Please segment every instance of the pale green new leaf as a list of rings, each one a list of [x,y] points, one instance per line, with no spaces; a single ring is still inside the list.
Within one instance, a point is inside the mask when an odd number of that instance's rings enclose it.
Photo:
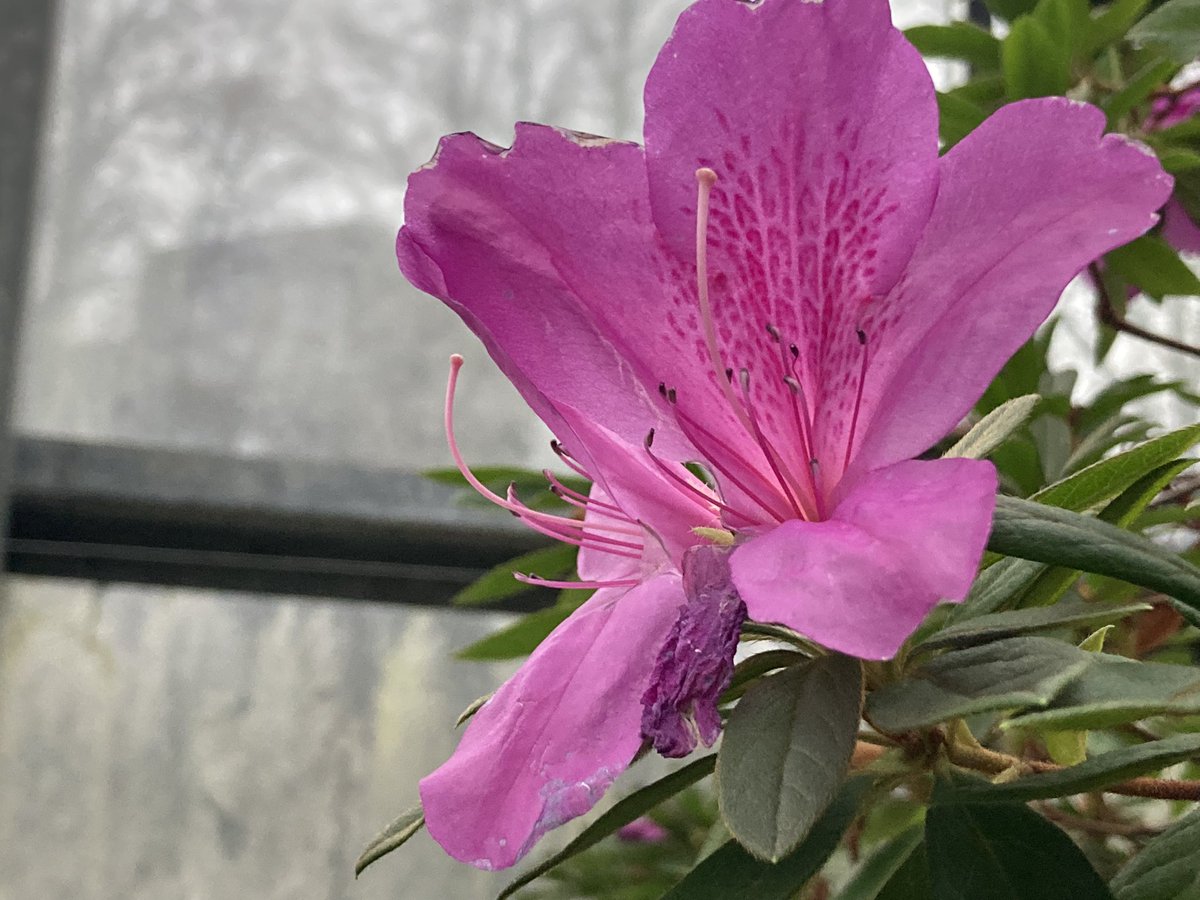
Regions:
[[[370,865],[385,855],[400,847],[423,827],[425,820],[422,808],[418,805],[406,811],[378,834],[368,845],[355,863],[355,878]]]
[[[1030,394],[1009,400],[992,410],[943,455],[948,458],[985,458],[1025,423],[1041,400],[1037,394]]]

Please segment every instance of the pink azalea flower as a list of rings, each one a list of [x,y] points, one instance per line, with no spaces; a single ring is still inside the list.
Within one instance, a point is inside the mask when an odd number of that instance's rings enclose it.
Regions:
[[[452,759],[420,783],[428,829],[450,854],[488,869],[512,865],[547,830],[587,811],[647,740],[663,753],[678,755],[717,737],[716,698],[727,683],[741,618],[782,623],[834,650],[874,660],[891,657],[934,604],[966,595],[988,536],[997,478],[989,462],[915,459],[959,422],[1004,362],[1047,316],[1065,285],[1089,261],[1151,228],[1172,184],[1151,154],[1118,136],[1103,136],[1103,113],[1059,98],[1025,101],[1000,110],[943,158],[938,157],[936,96],[921,57],[892,26],[886,1],[701,0],[682,15],[646,83],[645,147],[522,123],[509,150],[464,133],[443,139],[434,160],[411,177],[397,255],[408,280],[458,311],[561,443],[563,458],[595,481],[590,497],[562,492],[586,513],[580,521],[527,510],[515,496],[493,497],[532,526],[581,547],[579,572],[597,592],[549,637],[473,719]],[[703,481],[682,465],[691,460],[712,475]]]

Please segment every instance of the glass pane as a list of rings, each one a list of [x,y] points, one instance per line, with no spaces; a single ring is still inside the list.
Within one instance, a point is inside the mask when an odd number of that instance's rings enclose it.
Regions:
[[[25,333],[19,418],[23,430],[45,434],[397,466],[444,464],[440,409],[447,354],[458,349],[470,354],[462,395],[464,448],[473,459],[524,461],[542,457],[544,434],[452,314],[408,287],[396,270],[392,249],[406,174],[430,157],[439,134],[468,128],[504,145],[516,119],[547,121],[594,133],[637,138],[643,77],[685,0],[519,0],[496,5],[462,0],[262,0],[256,3],[136,0],[61,0],[61,35],[37,231],[36,282]],[[901,24],[943,18],[948,0],[899,0],[896,15]]]
[[[451,724],[462,709],[508,674],[506,666],[449,662],[449,654],[497,625],[500,617],[384,606],[14,579],[0,640],[0,896],[46,900],[162,900],[166,898],[302,898],[491,898],[506,879],[453,863],[424,833],[355,883],[353,861],[374,832],[416,800],[416,781],[443,760],[457,740]]]

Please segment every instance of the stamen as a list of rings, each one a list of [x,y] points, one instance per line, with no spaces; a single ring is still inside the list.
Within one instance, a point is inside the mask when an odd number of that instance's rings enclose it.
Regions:
[[[856,395],[843,464],[843,474],[848,466],[853,448],[856,431],[863,395],[869,357],[869,352],[866,332],[860,328],[855,331],[862,350],[861,363]]]
[[[549,469],[543,469],[542,473],[551,487],[552,492],[565,501],[570,502],[569,497],[581,502],[589,509],[604,510],[613,513],[615,518],[622,518],[632,523],[631,519],[618,507],[613,504],[583,494],[578,491],[567,486]]]
[[[563,447],[559,441],[552,439],[550,445],[553,452],[570,468],[580,476],[590,481],[595,481],[592,477]]]
[[[740,371],[740,383],[743,399],[753,431],[754,438],[762,450],[769,465],[793,510],[799,518],[809,519],[798,499],[803,493],[788,471],[782,459],[777,459],[777,455],[766,438],[759,424],[755,409],[751,399],[749,371],[743,367]]]
[[[616,554],[640,558],[643,545],[613,539],[590,533],[592,531],[623,531],[622,526],[584,523],[579,520],[536,511],[517,501],[510,485],[508,498],[501,497],[483,484],[466,465],[454,435],[453,406],[459,372],[463,364],[463,357],[454,353],[451,357],[444,412],[444,425],[451,455],[459,471],[471,487],[494,504],[511,512],[535,530],[559,540],[582,547],[589,542],[597,549]],[[624,548],[638,551],[635,553],[626,553]]]
[[[704,448],[698,438],[704,438],[703,442],[720,448],[728,459],[740,460],[740,456],[724,441],[703,426],[681,408],[676,408],[677,419],[684,429],[684,433],[704,455],[705,459],[718,473],[722,474],[768,515],[780,522],[785,521],[788,517],[787,513],[782,513],[764,500],[763,495],[772,500],[784,500],[772,485],[755,470],[747,467],[746,471],[755,478],[761,480],[760,488],[757,492],[749,488],[718,455]],[[746,516],[751,521],[755,520]]]
[[[653,454],[652,447],[655,432],[652,428],[644,441],[644,447],[650,459],[661,472],[666,475],[673,485],[684,492],[685,496],[698,503],[709,513],[715,515],[717,510],[722,510],[730,514],[738,516],[748,522],[755,522],[753,518],[737,511],[715,497],[706,493],[686,479],[665,462]]]

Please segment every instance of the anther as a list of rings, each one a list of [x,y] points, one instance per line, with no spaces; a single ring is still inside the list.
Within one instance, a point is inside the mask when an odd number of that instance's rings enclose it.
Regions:
[[[664,382],[660,382],[658,385],[658,390],[659,394],[665,398],[667,395],[667,390],[666,386]]]
[[[800,351],[798,347],[794,342],[789,345],[789,351],[794,359],[798,359],[800,355]]]
[[[652,447],[655,435],[655,429],[651,428],[648,432],[644,440],[644,445],[646,449],[650,449]]]
[[[765,327],[768,334],[772,340],[778,343],[781,341],[781,336],[779,330],[772,324],[768,323]]]
[[[864,330],[859,327],[856,331],[859,343],[864,346],[867,344],[867,336]]]

